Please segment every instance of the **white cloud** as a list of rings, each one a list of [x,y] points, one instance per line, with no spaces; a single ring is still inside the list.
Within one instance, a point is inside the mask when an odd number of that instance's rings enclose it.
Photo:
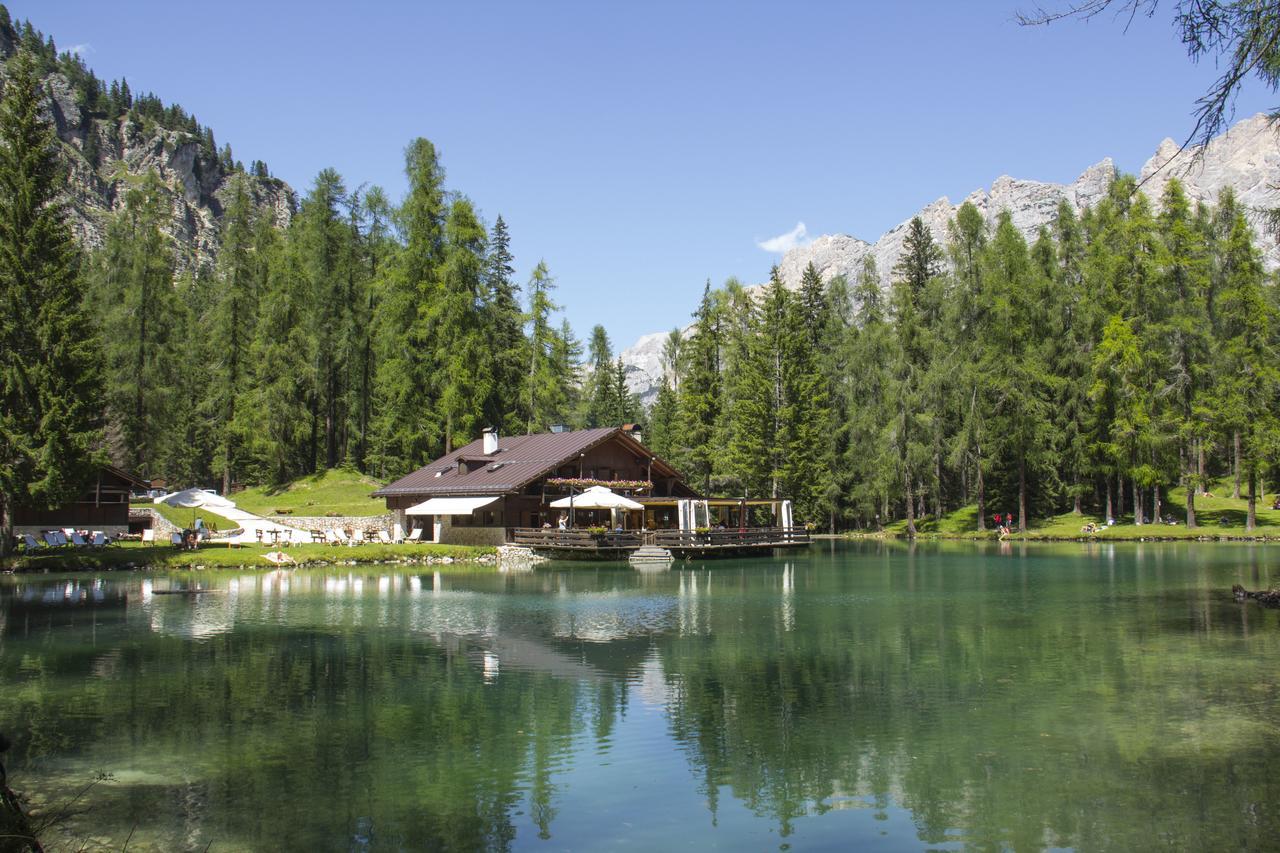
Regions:
[[[794,248],[806,245],[811,242],[804,222],[798,222],[796,226],[790,231],[777,236],[756,242],[757,247],[767,252],[780,254],[784,254]]]
[[[82,44],[78,44],[65,48],[65,52],[81,58],[85,57],[92,49],[91,45],[87,43]]]

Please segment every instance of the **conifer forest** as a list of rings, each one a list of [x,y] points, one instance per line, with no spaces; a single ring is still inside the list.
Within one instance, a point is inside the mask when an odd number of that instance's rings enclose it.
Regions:
[[[648,445],[708,495],[793,497],[799,518],[823,530],[868,529],[902,518],[912,533],[918,520],[976,504],[979,530],[995,510],[1010,512],[1024,531],[1028,519],[1073,510],[1157,520],[1171,488],[1187,489],[1186,522],[1195,525],[1195,493],[1226,476],[1238,495],[1256,496],[1277,458],[1276,287],[1264,268],[1245,211],[1228,190],[1213,205],[1191,204],[1176,179],[1154,200],[1129,176],[1116,179],[1105,199],[1079,215],[1064,202],[1054,222],[1028,242],[1005,213],[990,220],[966,203],[940,239],[915,218],[896,265],[823,281],[811,265],[798,290],[786,289],[777,272],[764,287],[707,283],[691,324],[679,323],[665,343],[663,384],[648,411],[631,392],[601,317],[584,344],[558,312],[553,258],[517,282],[507,225],[499,214],[490,221],[447,176],[440,153],[427,138],[412,139],[403,151],[407,191],[398,199],[327,168],[316,175],[284,228],[253,200],[254,181],[270,178],[261,161],[246,170],[225,147],[218,161],[236,177],[220,221],[221,246],[214,264],[197,264],[166,234],[170,191],[152,174],[115,173],[119,203],[100,246],[82,249],[57,223],[58,146],[37,108],[39,74],[57,68],[73,81],[83,102],[109,117],[129,115],[191,134],[214,152],[213,134],[177,106],[97,80],[78,57],[59,53],[27,24],[5,88],[6,136],[0,172],[8,212],[43,194],[49,202],[26,243],[31,257],[3,259],[6,292],[14,307],[24,303],[22,263],[56,266],[69,309],[44,311],[7,330],[6,409],[28,412],[39,393],[13,377],[24,365],[56,382],[93,386],[76,399],[102,402],[63,416],[62,438],[43,440],[39,423],[6,425],[15,454],[38,460],[13,470],[53,493],[74,491],[75,471],[50,464],[66,441],[142,476],[221,485],[275,483],[340,465],[389,481],[497,426],[504,433],[641,422]],[[85,325],[79,349],[46,364],[19,340],[68,322]]]

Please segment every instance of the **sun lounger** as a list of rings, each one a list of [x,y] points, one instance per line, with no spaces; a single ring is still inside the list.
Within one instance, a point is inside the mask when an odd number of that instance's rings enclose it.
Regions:
[[[332,544],[342,545],[348,543],[348,540],[344,531],[340,529],[334,529],[329,532],[328,537]]]
[[[60,539],[61,533],[57,531],[47,531],[42,535],[47,546],[53,548],[60,547],[61,544]]]
[[[390,536],[386,530],[378,530],[377,535],[380,543],[388,545],[393,544]]]
[[[93,531],[92,535],[91,544],[95,547],[104,547],[110,544],[105,535],[102,531]]]
[[[155,545],[155,528],[147,528],[142,531],[141,543]]]
[[[416,543],[420,543],[423,532],[423,528],[414,528],[406,540],[409,542]]]
[[[172,545],[177,546],[181,546],[183,543],[183,538],[181,533],[175,532],[170,535],[170,541]]]
[[[38,540],[30,534],[23,534],[22,538],[27,552],[33,551],[42,550],[48,547],[44,542]]]
[[[357,528],[353,530],[353,534],[351,537],[351,544],[356,545],[364,544],[366,540],[364,532],[362,529]]]
[[[72,532],[71,539],[72,544],[78,547],[89,547],[89,542],[77,532]]]

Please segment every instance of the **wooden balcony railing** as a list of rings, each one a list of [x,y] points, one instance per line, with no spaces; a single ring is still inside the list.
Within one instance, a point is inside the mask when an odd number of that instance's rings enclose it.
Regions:
[[[808,532],[802,528],[771,528],[756,528],[712,530],[702,532],[671,530],[657,530],[654,535],[654,545],[670,548],[730,548],[750,546],[759,547],[805,544],[811,542]]]
[[[512,528],[511,539],[514,544],[537,548],[550,548],[572,550],[628,549],[638,548],[643,544],[641,532],[633,531],[593,533],[588,530],[578,529]]]
[[[808,544],[810,540],[809,532],[801,528],[756,528],[697,531],[670,530],[609,532],[596,533],[583,529],[512,528],[509,532],[512,544],[536,548],[580,550],[636,549],[646,544],[675,549],[704,549],[754,547],[761,548]]]

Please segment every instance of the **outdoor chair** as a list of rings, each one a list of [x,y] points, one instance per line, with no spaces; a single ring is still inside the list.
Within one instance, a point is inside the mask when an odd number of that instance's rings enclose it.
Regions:
[[[42,550],[48,547],[44,542],[38,540],[30,534],[23,534],[22,538],[27,552],[33,551]]]
[[[142,531],[141,543],[148,544],[155,545],[155,528],[147,528]]]
[[[89,547],[89,542],[85,540],[81,534],[77,532],[73,532],[71,536],[71,543],[77,547]]]
[[[95,547],[104,547],[111,544],[102,531],[93,531],[92,535],[91,544]]]
[[[366,543],[364,530],[359,528],[355,528],[351,537],[350,538],[350,544],[355,545],[361,545]]]
[[[310,531],[311,542],[315,544],[327,544],[327,539],[324,531],[317,530]]]
[[[329,532],[328,537],[332,544],[339,545],[347,544],[347,538],[344,531],[340,529],[334,529]]]
[[[422,543],[423,528],[414,528],[411,532],[407,539],[408,542],[415,543]]]
[[[60,532],[51,531],[47,531],[42,535],[47,546],[53,548],[59,547],[63,543],[59,541]]]
[[[393,544],[391,537],[386,530],[380,530],[376,533],[381,544],[389,545]]]
[[[172,545],[177,546],[181,546],[183,543],[183,539],[182,534],[178,532],[175,532],[170,534],[170,541]]]

